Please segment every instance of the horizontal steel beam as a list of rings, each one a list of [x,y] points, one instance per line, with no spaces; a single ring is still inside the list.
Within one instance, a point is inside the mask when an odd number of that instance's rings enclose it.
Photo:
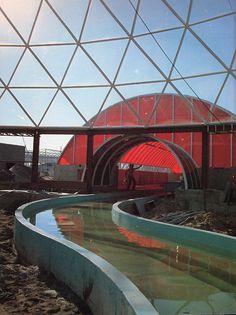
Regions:
[[[0,136],[34,136],[37,132],[41,135],[45,134],[50,135],[56,134],[61,135],[72,135],[77,134],[86,135],[125,134],[129,135],[138,134],[163,133],[182,132],[201,132],[206,129],[208,133],[225,133],[236,132],[236,122],[215,123],[211,123],[207,125],[203,124],[183,125],[173,125],[151,126],[147,127],[139,126],[100,127],[92,127],[94,128],[83,126],[85,127],[38,127],[40,128],[33,127],[11,126],[0,126]]]

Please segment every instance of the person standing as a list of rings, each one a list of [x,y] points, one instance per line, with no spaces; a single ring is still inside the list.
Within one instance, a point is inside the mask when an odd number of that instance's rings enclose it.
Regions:
[[[136,184],[136,180],[134,176],[134,171],[140,168],[143,165],[137,166],[139,167],[134,167],[134,164],[130,164],[128,169],[127,170],[125,174],[127,187],[127,190],[135,190]]]

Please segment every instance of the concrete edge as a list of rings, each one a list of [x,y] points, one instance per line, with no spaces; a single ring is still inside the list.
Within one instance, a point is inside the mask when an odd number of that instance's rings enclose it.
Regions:
[[[29,222],[25,218],[28,214],[52,207],[59,207],[91,201],[103,201],[108,200],[113,196],[110,194],[101,194],[97,195],[79,195],[40,200],[29,203],[21,206],[16,210],[15,217],[14,239],[16,248],[20,255],[23,255],[30,263],[35,264],[54,274],[56,278],[62,281],[67,285],[81,298],[87,303],[93,313],[97,315],[111,314],[128,315],[159,315],[155,309],[147,299],[132,282],[114,267],[106,261],[100,257],[82,247],[67,240],[60,240],[34,226]]]
[[[190,246],[197,249],[202,249],[204,246],[204,250],[214,253],[235,258],[236,254],[236,237],[221,234],[204,230],[201,230],[183,226],[174,225],[167,223],[160,222],[135,216],[126,212],[121,209],[126,208],[128,203],[133,202],[133,200],[126,200],[113,204],[112,211],[112,219],[115,224],[122,226],[135,232],[147,233],[150,236],[159,237],[171,242],[181,242],[183,245]]]

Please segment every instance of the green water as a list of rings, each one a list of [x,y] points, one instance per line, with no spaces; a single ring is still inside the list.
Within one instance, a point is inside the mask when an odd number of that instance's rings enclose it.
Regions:
[[[161,315],[184,314],[236,314],[236,260],[212,254],[184,246],[178,243],[171,243],[164,240],[135,233],[113,223],[111,217],[111,204],[99,203],[87,203],[76,207],[51,209],[37,214],[36,219],[36,226],[60,238],[68,239],[92,251],[109,262],[127,276],[151,302]]]

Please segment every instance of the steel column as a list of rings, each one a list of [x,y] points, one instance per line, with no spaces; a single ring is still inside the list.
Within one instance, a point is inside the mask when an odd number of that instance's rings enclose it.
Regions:
[[[37,130],[36,130],[33,137],[33,149],[32,164],[31,181],[31,183],[37,183],[38,179],[38,169],[39,153],[40,135],[39,131]]]
[[[202,132],[202,172],[201,176],[202,182],[201,182],[203,193],[203,205],[205,211],[206,209],[206,191],[208,187],[208,181],[209,163],[209,134],[206,126]]]
[[[88,134],[87,137],[87,147],[86,170],[86,183],[87,191],[88,193],[92,191],[92,184],[93,166],[93,142],[94,138],[92,134]]]

